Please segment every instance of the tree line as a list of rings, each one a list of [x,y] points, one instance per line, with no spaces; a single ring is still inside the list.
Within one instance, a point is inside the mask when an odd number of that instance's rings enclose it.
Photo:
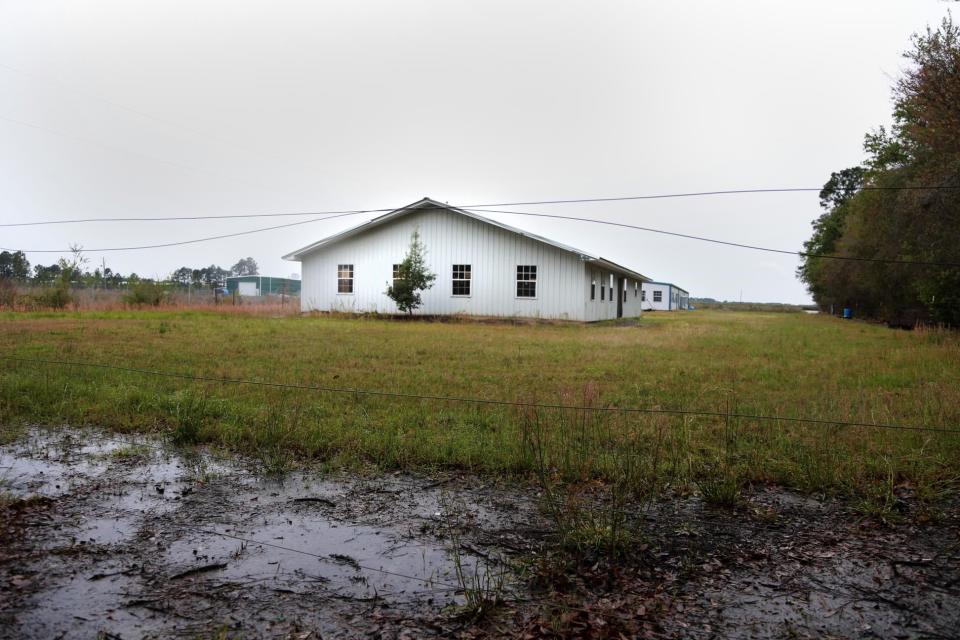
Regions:
[[[71,258],[62,258],[50,265],[31,265],[22,251],[0,251],[0,307],[43,308],[61,309],[77,302],[74,289],[123,290],[122,300],[131,305],[158,305],[170,298],[175,288],[207,288],[215,290],[223,286],[227,276],[258,275],[258,265],[252,257],[242,258],[228,270],[214,264],[200,268],[181,267],[165,279],[143,278],[132,272],[125,275],[112,270],[104,264],[91,270],[88,266],[88,260],[79,247],[74,247]],[[18,285],[33,289],[25,293],[18,292]]]
[[[90,270],[81,250],[76,249],[72,258],[62,258],[50,265],[31,265],[22,251],[0,251],[0,280],[6,280],[28,285],[51,286],[62,282],[74,288],[120,289],[141,282],[155,282],[155,278],[144,278],[133,272],[125,275],[103,265]],[[257,261],[251,257],[241,259],[228,270],[214,264],[202,268],[182,267],[172,272],[169,277],[160,281],[182,286],[207,287],[222,286],[228,276],[259,275]]]
[[[862,165],[833,172],[819,195],[823,213],[813,222],[813,236],[803,244],[806,255],[797,272],[822,310],[851,308],[855,315],[878,319],[897,326],[911,326],[921,321],[960,326],[960,30],[949,15],[937,28],[913,36],[912,49],[904,54],[910,65],[893,88],[893,124],[888,132],[883,126],[865,135],[864,150],[867,158]],[[837,255],[847,260],[822,258],[817,255]]]

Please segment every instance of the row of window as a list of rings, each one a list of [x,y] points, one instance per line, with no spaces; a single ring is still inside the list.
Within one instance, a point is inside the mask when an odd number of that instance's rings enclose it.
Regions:
[[[609,301],[614,302],[615,277],[612,273],[609,277],[609,291],[610,289]],[[596,277],[591,281],[590,296],[590,300],[596,300],[597,280]],[[604,280],[601,275],[600,282],[600,300],[603,301],[606,299],[606,286]],[[644,294],[640,287],[639,282],[634,282],[634,296],[637,297]],[[626,282],[624,282],[624,288],[622,292],[623,303],[627,301],[628,293],[628,287]]]
[[[536,298],[537,265],[518,265],[516,273],[516,296],[522,298]],[[471,296],[472,264],[453,264],[452,269],[452,296]],[[337,270],[337,293],[342,294],[354,294],[354,264],[339,264]],[[394,283],[401,278],[400,264],[393,264],[393,277]]]

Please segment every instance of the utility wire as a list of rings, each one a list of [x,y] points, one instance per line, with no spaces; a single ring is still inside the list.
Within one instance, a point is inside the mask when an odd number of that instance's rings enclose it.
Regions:
[[[777,416],[694,410],[626,407],[550,404],[457,396],[449,396],[353,388],[261,381],[233,378],[222,378],[89,362],[23,358],[15,356],[0,355],[0,359],[28,364],[83,367],[128,372],[161,377],[225,384],[295,389],[360,396],[370,396],[417,400],[426,400],[483,405],[510,406],[527,408],[625,413],[658,414],[747,419],[774,422],[786,422],[830,426],[879,428],[893,430],[960,434],[960,428],[932,426],[915,426],[810,418]]]
[[[80,223],[121,222],[185,221],[200,220],[243,219],[249,218],[280,217],[314,216],[343,214],[381,213],[395,211],[397,207],[392,208],[320,211],[314,212],[293,212],[242,214],[212,215],[177,216],[132,217],[95,218],[39,221],[35,222],[0,223],[0,227],[20,227]]]
[[[787,187],[785,188],[761,188],[669,193],[644,195],[556,200],[528,201],[476,204],[467,205],[457,208],[466,209],[479,209],[491,207],[594,203],[684,198],[729,195],[786,193],[820,192],[823,187]],[[245,218],[320,215],[330,213],[343,213],[355,211],[360,213],[373,212],[390,212],[399,208],[391,208],[339,211],[295,212],[281,212],[249,214],[175,216],[139,217],[106,217],[39,221],[33,222],[0,223],[0,227],[12,227],[83,223],[161,221]],[[924,186],[880,187],[868,186],[860,187],[858,191],[903,191],[926,190],[949,190],[960,189],[960,186],[943,185],[941,186]]]
[[[163,248],[193,244],[215,240],[254,234],[272,230],[290,227],[363,213],[363,211],[351,211],[319,218],[265,227],[239,232],[173,242],[157,244],[120,247],[81,249],[87,252],[111,252]],[[11,251],[21,251],[31,253],[69,253],[73,249],[17,249],[0,247],[0,250]]]
[[[571,204],[644,200],[729,195],[779,193],[791,193],[818,192],[822,191],[824,187],[785,187],[783,188],[760,188],[706,191],[628,196],[532,201],[478,205],[468,205],[472,208],[487,207],[537,205],[554,204]],[[955,190],[960,189],[960,185],[938,185],[934,186],[861,186],[855,191],[902,191],[925,190]]]
[[[585,222],[620,227],[723,245],[760,251],[803,257],[879,263],[950,267],[960,267],[960,263],[929,261],[920,261],[896,259],[871,258],[812,253],[779,249],[733,242],[712,238],[617,222],[591,218],[553,214],[494,209],[476,209],[463,207],[460,209],[477,213],[495,213]]]
[[[895,259],[871,258],[800,252],[752,245],[624,223],[599,219],[565,215],[495,209],[476,209],[472,207],[452,207],[474,213],[494,213],[585,222],[626,228],[728,246],[793,256],[876,263],[947,267],[960,267],[960,263]],[[262,232],[377,211],[382,210],[349,210],[303,221],[277,225],[228,234],[224,234],[182,241],[148,245],[82,249],[89,252],[111,252],[165,248],[253,234]],[[33,253],[69,253],[71,249],[22,249],[0,246],[0,250]]]

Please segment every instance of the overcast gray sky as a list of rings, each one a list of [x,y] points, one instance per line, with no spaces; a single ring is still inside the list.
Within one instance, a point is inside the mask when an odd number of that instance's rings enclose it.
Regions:
[[[951,5],[933,0],[602,2],[283,2],[0,0],[0,219],[5,222],[109,216],[207,215],[395,207],[426,197],[459,204],[747,188],[821,186],[830,172],[861,162],[863,133],[890,120],[890,88],[902,69],[911,34],[940,21]],[[685,287],[695,296],[804,303],[810,298],[794,276],[797,259],[596,225],[490,215]],[[737,196],[535,207],[526,210],[594,217],[784,249],[799,249],[819,211],[815,193]],[[87,252],[92,264],[163,277],[178,266],[230,265],[242,256],[255,256],[265,274],[288,275],[300,268],[279,256],[370,217],[357,216],[174,248],[110,253]],[[296,221],[281,219],[90,224],[0,229],[0,246],[45,250],[78,243],[89,249],[184,240]],[[32,264],[55,262],[55,254],[29,253]]]

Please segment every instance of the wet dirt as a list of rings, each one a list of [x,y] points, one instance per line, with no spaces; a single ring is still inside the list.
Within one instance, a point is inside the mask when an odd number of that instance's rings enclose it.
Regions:
[[[937,524],[916,525],[906,513],[896,527],[865,518],[844,502],[800,496],[774,488],[755,491],[748,504],[733,514],[698,508],[696,519],[681,510],[676,519],[678,536],[693,539],[687,562],[695,564],[694,579],[680,587],[671,612],[660,624],[682,628],[682,636],[694,638],[960,638],[960,518],[956,507],[945,507]],[[902,504],[905,511],[912,504],[905,499]]]
[[[0,637],[49,638],[273,637],[277,638],[556,637],[795,638],[960,637],[960,524],[956,509],[944,509],[935,524],[884,526],[860,517],[846,504],[769,487],[754,489],[737,510],[708,509],[696,496],[677,495],[636,510],[641,537],[635,553],[611,562],[601,558],[543,563],[552,535],[534,487],[456,473],[351,475],[298,471],[279,478],[264,477],[252,462],[199,450],[170,448],[160,439],[68,428],[33,429],[0,449]],[[464,576],[505,575],[504,606],[484,620],[466,620],[460,615],[465,596],[457,572],[458,562]],[[543,568],[563,566],[559,575]]]
[[[206,453],[178,451],[151,440],[68,429],[32,430],[22,439],[0,450],[0,481],[10,506],[0,556],[0,636],[42,638],[207,636],[214,633],[247,637],[292,637],[308,632],[318,637],[444,633],[448,611],[463,601],[455,558],[466,576],[503,570],[484,533],[508,527],[517,518],[528,522],[536,507],[529,498],[506,490],[484,493],[483,488],[453,476],[440,479],[386,474],[371,478],[289,473],[281,480],[264,477],[239,461],[223,462]]]

